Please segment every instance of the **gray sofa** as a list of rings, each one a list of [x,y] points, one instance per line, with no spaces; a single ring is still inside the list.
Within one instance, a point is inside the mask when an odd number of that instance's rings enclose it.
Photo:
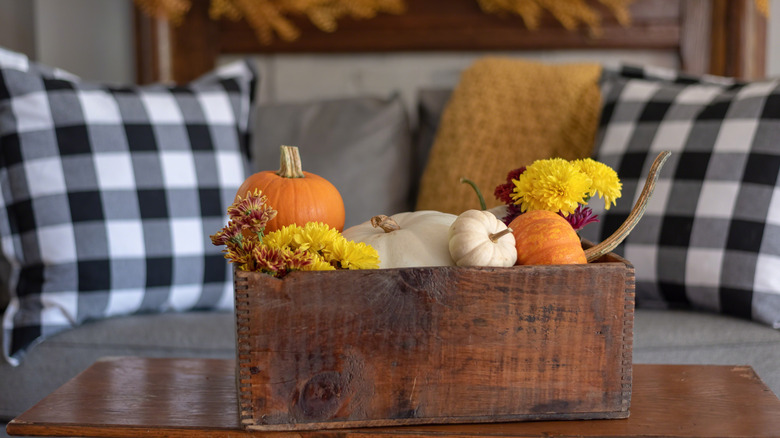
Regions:
[[[412,122],[397,95],[386,98],[368,97],[258,106],[253,119],[254,131],[263,133],[253,137],[253,164],[256,169],[274,168],[278,162],[278,144],[317,144],[316,150],[302,148],[303,168],[329,178],[336,186],[367,192],[347,195],[347,226],[362,222],[378,212],[392,213],[413,208],[414,193],[443,111],[450,95],[451,90],[422,90],[419,96],[418,120]],[[21,413],[101,357],[109,356],[194,357],[233,358],[235,353],[233,313],[228,311],[189,311],[118,316],[85,323],[52,336],[30,349],[18,367],[0,362],[0,421],[8,421]],[[780,332],[764,324],[707,311],[655,309],[640,307],[635,313],[633,363],[706,364],[751,365],[775,395],[780,393]],[[359,164],[381,155],[381,165],[346,169],[343,164]],[[391,181],[395,185],[394,196],[378,196]],[[0,301],[5,307],[8,297],[2,297]]]

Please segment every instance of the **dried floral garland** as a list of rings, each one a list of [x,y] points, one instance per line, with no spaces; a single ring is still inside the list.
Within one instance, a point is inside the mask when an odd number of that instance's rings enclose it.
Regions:
[[[300,31],[288,17],[293,16],[305,16],[318,28],[329,33],[337,30],[337,21],[342,18],[365,19],[371,18],[381,13],[401,14],[405,11],[405,0],[210,0],[209,16],[213,19],[227,18],[233,20],[245,19],[254,30],[259,40],[264,44],[271,44],[274,34],[286,41],[295,41],[300,35]],[[191,0],[135,0],[141,10],[149,15],[165,17],[175,23],[179,22],[189,9]]]
[[[175,24],[180,23],[185,14],[189,11],[191,5],[189,0],[134,0],[139,9],[150,16],[163,17]]]
[[[245,19],[254,30],[259,40],[264,44],[271,44],[275,35],[286,41],[295,41],[300,35],[300,31],[288,17],[296,15],[305,16],[318,28],[329,33],[337,30],[337,21],[342,18],[367,19],[382,13],[401,14],[406,10],[406,0],[210,0],[210,15],[212,19],[228,18],[234,20]],[[600,34],[601,14],[586,0],[476,0],[482,10],[486,13],[502,15],[519,15],[528,29],[537,29],[544,11],[550,12],[567,30],[574,30],[584,24],[594,36]],[[175,24],[180,22],[189,10],[192,0],[134,0],[141,10],[152,16],[163,16]],[[607,7],[621,25],[628,25],[630,21],[629,4],[634,0],[597,0]],[[769,0],[755,0],[756,7],[766,17],[769,13]]]
[[[477,0],[482,10],[487,13],[502,15],[509,13],[518,15],[522,18],[526,27],[533,30],[538,28],[540,20],[544,11],[550,12],[567,30],[575,30],[581,24],[586,25],[595,36],[600,33],[601,15],[585,0]],[[627,7],[632,0],[599,0],[599,2],[608,7],[620,24],[625,26],[630,24],[630,15]]]
[[[254,30],[259,40],[265,44],[271,44],[275,35],[286,41],[295,41],[300,35],[300,31],[288,17],[293,16],[305,16],[318,28],[329,33],[337,30],[337,21],[342,18],[369,19],[381,13],[402,14],[406,8],[405,0],[210,0],[210,15],[212,19],[228,18],[234,20],[245,19]],[[576,29],[580,24],[585,24],[597,35],[600,23],[600,14],[585,0],[476,0],[484,12],[496,14],[515,14],[521,16],[528,29],[536,29],[543,12],[548,11],[566,28],[570,30]],[[149,15],[165,17],[174,23],[180,22],[189,9],[192,0],[135,0],[141,10]],[[632,0],[598,0],[611,10],[621,24],[627,24],[630,20],[628,5]]]

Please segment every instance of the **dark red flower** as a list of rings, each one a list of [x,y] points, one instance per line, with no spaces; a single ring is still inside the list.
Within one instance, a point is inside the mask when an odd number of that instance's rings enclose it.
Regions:
[[[507,214],[501,219],[508,226],[518,215],[522,214],[521,207],[515,204],[509,204],[507,207]]]
[[[591,223],[597,222],[599,221],[598,216],[594,214],[591,208],[580,204],[571,215],[565,216],[563,214],[559,213],[562,216],[569,222],[576,232],[585,226]]]
[[[512,180],[518,178],[525,171],[526,167],[524,166],[510,171],[507,176],[506,181],[504,184],[499,185],[495,188],[494,195],[496,199],[508,205],[513,205],[514,201],[511,196],[515,186]]]

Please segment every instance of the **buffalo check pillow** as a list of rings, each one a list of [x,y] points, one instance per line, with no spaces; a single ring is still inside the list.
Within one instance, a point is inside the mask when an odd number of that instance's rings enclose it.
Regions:
[[[650,165],[659,152],[669,149],[672,153],[663,170],[644,217],[619,250],[635,266],[637,306],[684,307],[713,311],[754,320],[780,329],[780,137],[780,79],[739,83],[725,78],[683,76],[668,70],[624,67],[606,71],[603,80],[603,110],[594,158],[613,167],[623,181],[623,198],[610,211],[600,212],[602,221],[584,234],[591,240],[603,240],[623,222],[641,190]]]
[[[28,348],[47,337],[90,320],[143,312],[182,311],[192,309],[230,309],[232,304],[231,273],[218,247],[212,245],[208,236],[225,225],[227,209],[246,174],[249,114],[256,77],[248,62],[232,63],[184,86],[115,87],[85,82],[67,73],[32,63],[24,55],[0,49],[0,280],[0,285],[10,297],[3,319],[3,355],[16,364]]]

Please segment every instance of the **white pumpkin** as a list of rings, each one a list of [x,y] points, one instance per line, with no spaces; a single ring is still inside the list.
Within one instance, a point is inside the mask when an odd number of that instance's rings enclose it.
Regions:
[[[517,251],[515,245],[515,239],[508,227],[490,211],[482,210],[467,210],[454,221],[449,230],[449,241],[448,245],[450,254],[457,266],[478,266],[509,267],[514,265],[517,259]]]
[[[342,234],[346,239],[371,245],[378,252],[380,261],[380,268],[420,267],[425,266],[454,266],[448,247],[449,238],[448,233],[450,225],[455,221],[457,215],[435,211],[424,210],[420,211],[399,213],[391,216],[376,216],[370,220],[344,230]]]

